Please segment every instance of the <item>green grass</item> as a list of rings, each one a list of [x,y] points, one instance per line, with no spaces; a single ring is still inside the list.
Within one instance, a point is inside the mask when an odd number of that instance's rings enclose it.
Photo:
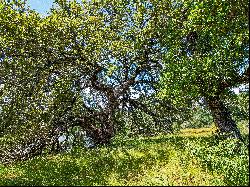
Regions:
[[[190,129],[186,130],[177,135],[162,135],[155,137],[146,138],[140,137],[132,139],[124,139],[117,137],[111,146],[86,150],[88,149],[75,148],[71,153],[55,155],[49,155],[37,157],[27,161],[20,162],[7,166],[0,165],[0,185],[6,186],[11,185],[57,185],[61,186],[72,185],[168,185],[249,185],[249,158],[247,149],[242,145],[239,149],[234,140],[216,141],[211,135],[212,133],[210,128],[193,130],[195,129]]]

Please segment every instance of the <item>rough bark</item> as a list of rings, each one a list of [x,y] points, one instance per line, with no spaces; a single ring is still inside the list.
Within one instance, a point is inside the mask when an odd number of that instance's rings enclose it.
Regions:
[[[239,130],[237,126],[235,121],[232,119],[231,114],[227,107],[226,107],[222,101],[219,96],[211,96],[206,98],[207,103],[209,108],[211,112],[215,123],[219,129],[220,132],[223,133],[233,134],[234,137],[242,140],[242,138]]]
[[[84,131],[86,131],[87,135],[91,137],[96,145],[98,145],[109,144],[111,139],[114,135],[115,134],[114,129],[114,125],[111,120],[108,119],[109,118],[102,117],[106,118],[101,121],[101,127],[96,127],[94,121],[95,120],[91,117],[89,117],[79,118],[75,119],[75,125],[80,126],[81,126]]]

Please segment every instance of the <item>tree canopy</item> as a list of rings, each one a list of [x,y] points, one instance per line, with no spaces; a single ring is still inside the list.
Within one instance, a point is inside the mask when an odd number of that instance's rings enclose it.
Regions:
[[[168,49],[165,58],[165,66],[163,75],[161,81],[161,86],[162,90],[159,94],[160,97],[170,97],[175,103],[182,104],[190,100],[198,100],[204,96],[208,106],[212,113],[215,121],[222,131],[231,132],[236,126],[230,116],[230,111],[225,107],[221,97],[229,94],[229,88],[236,87],[242,84],[248,83],[249,79],[249,57],[248,59],[249,48],[248,3],[245,1],[233,1],[229,2],[225,1],[175,1],[174,16],[167,16],[167,21],[159,20],[163,24],[171,24],[168,26],[160,26],[158,29],[163,40],[162,42]],[[172,45],[169,41],[175,42]],[[169,28],[173,29],[176,31],[169,30]],[[168,15],[167,12],[163,15]]]
[[[0,3],[0,128],[1,136],[8,134],[18,134],[26,141],[37,145],[34,149],[26,154],[37,154],[40,150],[52,146],[51,151],[55,149],[60,132],[67,132],[75,126],[80,126],[94,140],[95,144],[107,144],[116,133],[131,119],[132,126],[137,127],[142,126],[146,130],[148,125],[157,127],[161,131],[168,131],[175,122],[183,122],[188,116],[194,103],[202,99],[210,110],[216,124],[222,132],[234,132],[235,136],[240,138],[240,134],[229,110],[225,105],[223,97],[229,95],[229,89],[247,82],[249,75],[248,54],[249,50],[248,7],[247,1],[173,1],[169,0],[159,1],[126,1],[122,0],[88,1],[81,2],[61,0],[56,0],[53,7],[47,16],[42,16],[35,11],[28,8],[24,1],[4,1]]]

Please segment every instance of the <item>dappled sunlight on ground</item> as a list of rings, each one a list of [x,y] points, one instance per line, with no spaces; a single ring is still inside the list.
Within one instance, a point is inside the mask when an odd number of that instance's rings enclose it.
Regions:
[[[211,129],[207,128],[202,129],[188,129],[184,130],[178,135],[161,135],[157,137],[142,137],[133,139],[114,141],[113,144],[107,147],[99,147],[92,149],[80,148],[76,148],[70,153],[54,155],[40,156],[27,161],[17,163],[12,166],[0,166],[0,185],[247,185],[249,181],[248,176],[249,172],[248,168],[249,164],[247,151],[243,147],[236,153],[231,151],[235,143],[231,140],[217,143],[211,135]]]

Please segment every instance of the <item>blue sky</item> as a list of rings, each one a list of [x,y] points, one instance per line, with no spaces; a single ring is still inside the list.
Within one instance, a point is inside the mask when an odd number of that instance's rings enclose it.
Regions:
[[[42,14],[46,14],[47,11],[51,8],[54,1],[55,0],[27,0],[27,2],[31,9],[33,9]]]
[[[33,9],[40,13],[44,15],[46,15],[47,11],[50,11],[48,10],[52,7],[54,0],[27,0],[27,2],[31,9]],[[79,2],[81,2],[81,0],[76,0]]]

